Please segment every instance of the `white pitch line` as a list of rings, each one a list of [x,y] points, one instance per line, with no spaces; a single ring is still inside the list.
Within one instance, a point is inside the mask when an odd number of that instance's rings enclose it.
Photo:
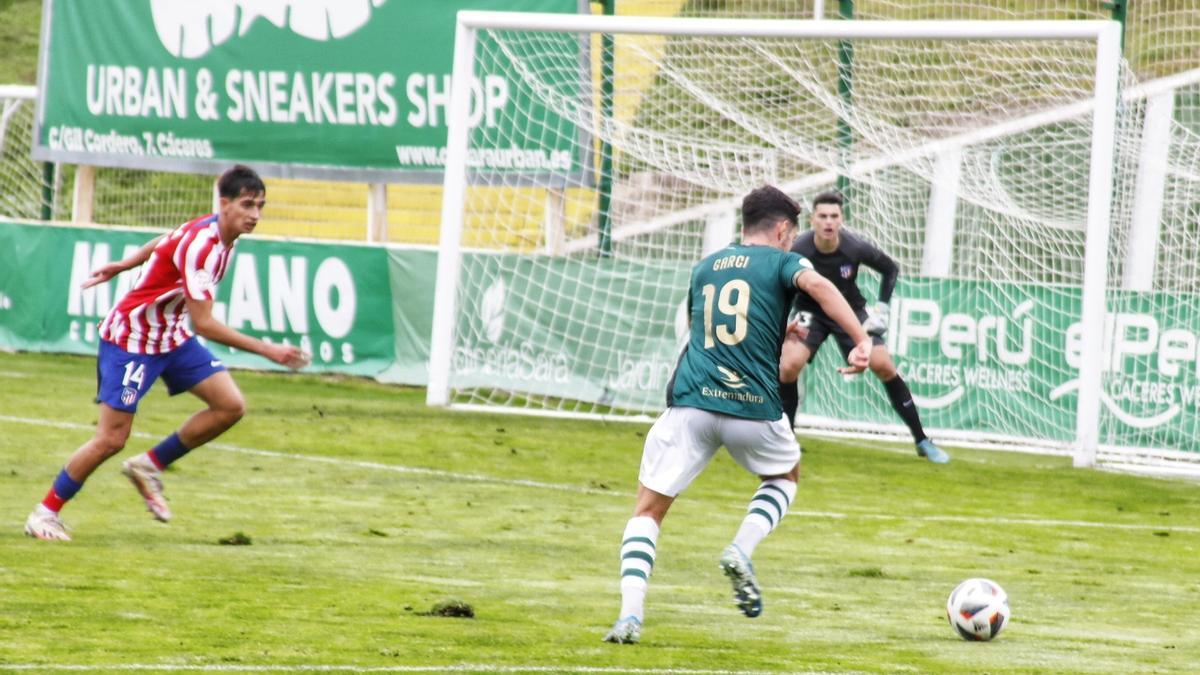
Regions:
[[[1200,533],[1200,527],[1189,526],[1111,523],[1103,522],[1048,519],[1029,519],[998,517],[985,518],[965,516],[900,516],[892,514],[877,514],[861,513],[855,514],[789,509],[788,514],[792,516],[801,516],[837,519],[893,520],[936,522],[1003,524],[1010,525],[1027,525],[1041,527],[1060,527],[1105,528],[1132,530],[1167,531],[1183,533]]]
[[[828,675],[827,671],[760,671],[701,669],[650,669],[613,667],[516,665],[512,666],[477,664],[422,666],[292,665],[236,665],[232,664],[194,665],[117,664],[111,665],[53,664],[0,664],[0,668],[7,671],[121,672],[151,671],[236,673],[240,672],[289,673],[327,672],[370,673],[430,673],[453,672],[512,673],[590,673],[610,675],[626,674],[631,675],[776,675],[780,672],[805,673],[812,675]]]
[[[613,496],[625,498],[633,497],[632,493],[571,485],[550,483],[523,479],[507,479],[475,474],[469,474],[433,469],[367,461],[289,453],[244,447],[222,443],[208,443],[205,447],[234,453],[267,457],[370,469],[397,473],[428,476],[470,482],[490,483],[518,487],[526,487],[587,494]],[[39,419],[0,415],[0,421],[62,429],[92,431],[94,427],[85,425]],[[131,435],[140,438],[157,440],[163,436],[134,431]]]
[[[236,453],[296,461],[303,461],[340,466],[349,466],[390,472],[488,484],[552,490],[556,491],[627,498],[632,497],[632,493],[521,479],[508,479],[476,474],[467,474],[441,470],[367,461],[289,453],[237,446],[221,443],[209,443],[205,447]],[[1055,519],[952,516],[910,516],[906,515],[832,512],[791,509],[791,515],[815,518],[942,522],[1019,525],[1042,527],[1103,528],[1141,531],[1157,531],[1181,533],[1200,533],[1200,527],[1179,525],[1129,524]],[[6,422],[62,429],[92,431],[92,426],[40,419],[0,415],[0,422]],[[163,436],[140,432],[132,432],[135,437],[157,440]]]

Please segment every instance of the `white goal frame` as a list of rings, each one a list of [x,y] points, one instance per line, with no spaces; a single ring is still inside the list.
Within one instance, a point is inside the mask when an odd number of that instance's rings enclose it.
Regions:
[[[805,39],[1083,40],[1096,44],[1092,128],[1082,298],[1082,337],[1075,439],[1071,449],[1074,466],[1095,466],[1099,439],[1102,345],[1108,271],[1108,244],[1110,233],[1115,130],[1120,66],[1120,24],[1114,21],[824,21],[633,17],[475,11],[458,12],[449,110],[447,147],[427,395],[427,405],[444,407],[450,403],[450,374],[457,313],[457,287],[460,275],[467,166],[470,83],[473,75],[477,31],[490,29],[588,33],[767,37]]]

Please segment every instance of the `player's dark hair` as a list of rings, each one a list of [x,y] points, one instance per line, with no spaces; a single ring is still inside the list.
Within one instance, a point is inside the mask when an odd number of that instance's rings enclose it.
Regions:
[[[742,214],[743,229],[747,232],[752,232],[770,227],[782,219],[786,219],[794,226],[798,224],[798,216],[801,210],[800,206],[796,201],[774,186],[765,185],[752,191],[744,197],[741,208]]]
[[[234,166],[222,174],[218,180],[218,193],[221,198],[235,199],[245,192],[254,195],[266,193],[264,182],[254,170],[244,165],[239,165]]]
[[[818,206],[822,204],[836,204],[840,209],[844,210],[844,197],[840,192],[834,191],[827,191],[819,194],[813,199],[812,206],[814,212]]]

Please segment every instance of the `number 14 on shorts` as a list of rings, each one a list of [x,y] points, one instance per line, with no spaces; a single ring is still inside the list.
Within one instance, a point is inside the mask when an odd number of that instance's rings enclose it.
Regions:
[[[131,361],[124,365],[124,374],[122,382],[123,386],[129,386],[131,382],[136,384],[139,390],[144,382],[145,368],[145,364]]]

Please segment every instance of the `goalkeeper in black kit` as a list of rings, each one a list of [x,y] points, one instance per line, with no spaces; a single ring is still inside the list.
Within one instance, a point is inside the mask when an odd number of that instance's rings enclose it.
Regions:
[[[899,374],[887,350],[883,336],[888,326],[888,305],[896,284],[899,268],[891,258],[872,243],[853,233],[842,229],[844,200],[838,192],[824,192],[814,198],[811,219],[812,229],[797,237],[792,250],[812,262],[815,269],[834,284],[857,315],[873,342],[869,367],[882,383],[892,406],[911,431],[918,455],[938,464],[948,463],[950,457],[926,436],[910,390]],[[796,316],[802,328],[807,331],[802,339],[790,334],[782,349],[780,367],[780,393],[784,410],[793,427],[798,406],[797,381],[800,373],[828,337],[833,336],[844,356],[855,347],[853,340],[821,309],[819,304],[804,292],[798,292],[795,301]],[[865,300],[856,284],[860,264],[879,272],[882,278],[877,302],[868,312]]]

